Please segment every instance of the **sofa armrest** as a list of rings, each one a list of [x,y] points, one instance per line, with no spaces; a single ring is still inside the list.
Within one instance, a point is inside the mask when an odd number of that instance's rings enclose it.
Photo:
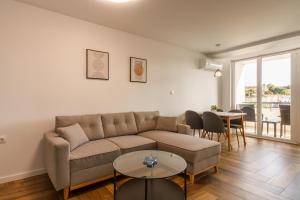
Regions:
[[[47,132],[49,133],[45,133],[44,138],[44,164],[52,183],[57,191],[65,188],[70,186],[70,169],[69,165],[70,149],[70,144],[64,139],[53,132]]]
[[[177,127],[178,133],[190,135],[192,135],[192,131],[189,125],[183,124],[177,124]]]

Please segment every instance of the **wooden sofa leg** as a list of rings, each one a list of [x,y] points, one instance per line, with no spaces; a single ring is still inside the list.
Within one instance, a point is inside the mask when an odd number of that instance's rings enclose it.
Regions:
[[[194,184],[194,175],[189,174],[189,179],[191,184]]]
[[[70,188],[68,187],[63,189],[65,190],[63,191],[64,195],[64,200],[68,199],[69,198]]]
[[[214,169],[215,173],[218,173],[218,166],[214,166]]]

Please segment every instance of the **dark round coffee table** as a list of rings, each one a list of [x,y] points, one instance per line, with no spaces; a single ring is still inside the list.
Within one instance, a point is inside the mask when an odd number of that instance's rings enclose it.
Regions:
[[[118,200],[182,200],[187,199],[187,176],[186,172],[187,164],[183,158],[175,154],[163,151],[153,150],[144,150],[124,154],[115,159],[113,163],[114,171],[114,199]],[[180,174],[182,174],[184,179],[184,187],[183,189],[177,184],[167,178]],[[157,165],[151,168],[143,164],[146,157],[153,157],[157,158]],[[119,187],[117,187],[117,172],[132,179],[124,183]]]

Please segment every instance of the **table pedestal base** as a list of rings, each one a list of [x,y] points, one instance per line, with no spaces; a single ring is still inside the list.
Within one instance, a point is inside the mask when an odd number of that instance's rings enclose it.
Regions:
[[[117,188],[115,199],[118,200],[146,200],[144,199],[151,200],[183,200],[185,199],[185,195],[181,187],[175,183],[170,180],[166,179],[133,179],[121,185],[118,189]],[[146,190],[145,185],[147,186],[147,196],[145,196],[146,193],[145,188]],[[147,181],[147,184],[145,184],[145,181]]]

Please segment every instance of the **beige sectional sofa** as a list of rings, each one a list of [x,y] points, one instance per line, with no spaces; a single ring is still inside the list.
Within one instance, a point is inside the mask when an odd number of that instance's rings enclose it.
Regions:
[[[44,137],[44,163],[49,176],[56,190],[64,189],[64,197],[68,198],[69,192],[72,190],[106,179],[111,178],[113,174],[113,168],[112,163],[115,158],[124,153],[140,150],[156,149],[175,153],[183,157],[187,161],[188,165],[187,171],[192,182],[194,182],[194,175],[198,174],[212,167],[216,170],[219,161],[220,147],[220,143],[191,136],[189,127],[187,125],[179,124],[172,131],[167,131],[169,128],[162,124],[158,127],[159,112],[155,112],[136,112],[105,114],[86,115],[78,116],[64,116],[56,117],[56,127],[55,131],[46,133]],[[72,150],[68,141],[59,135],[56,130],[62,127],[66,127],[78,123],[88,138],[88,142]]]

